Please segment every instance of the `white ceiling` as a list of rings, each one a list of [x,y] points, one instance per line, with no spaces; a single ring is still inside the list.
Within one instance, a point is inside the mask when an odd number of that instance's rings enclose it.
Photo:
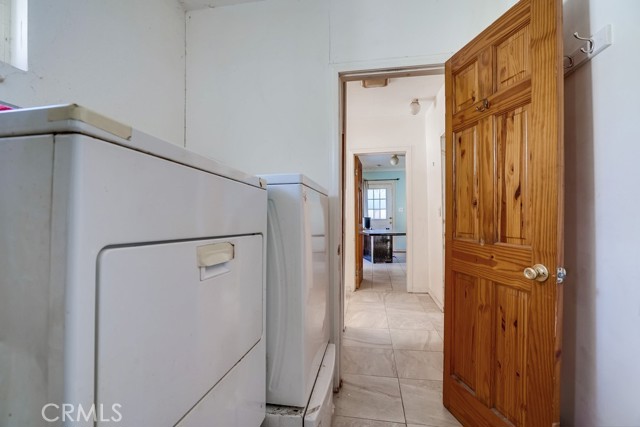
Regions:
[[[236,5],[244,3],[255,2],[264,0],[178,0],[187,11],[208,8]]]
[[[382,117],[387,116],[410,115],[409,105],[414,98],[418,98],[421,105],[421,110],[419,114],[423,114],[433,102],[435,97],[444,84],[444,75],[392,78],[386,87],[378,88],[363,88],[361,81],[347,82],[347,117]]]
[[[437,94],[444,84],[444,75],[405,77],[390,79],[387,87],[377,88],[363,88],[361,81],[347,82],[347,118],[354,117],[366,117],[411,116],[409,105],[414,98],[418,98],[421,105],[420,116],[424,113],[433,102]],[[399,156],[399,163],[395,167],[389,163],[392,153],[358,155],[363,165],[363,170],[376,171],[405,170],[405,155]]]
[[[375,153],[377,154],[368,154],[358,155],[358,157],[361,161],[363,166],[363,170],[370,171],[375,171],[404,170],[406,164],[404,155],[398,155],[399,159],[398,164],[394,166],[390,164],[390,159],[393,153],[387,153],[381,154]]]

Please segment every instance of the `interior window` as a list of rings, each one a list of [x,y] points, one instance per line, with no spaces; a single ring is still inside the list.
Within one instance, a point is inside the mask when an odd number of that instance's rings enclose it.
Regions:
[[[386,201],[387,197],[386,193],[386,189],[367,189],[367,206],[368,216],[374,219],[387,219],[387,212]]]

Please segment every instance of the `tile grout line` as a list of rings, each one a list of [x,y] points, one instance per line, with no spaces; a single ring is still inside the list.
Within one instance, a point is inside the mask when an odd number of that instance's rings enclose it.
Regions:
[[[397,349],[394,345],[388,315],[388,307],[387,302],[390,295],[400,292],[394,290],[393,283],[389,271],[389,266],[385,265],[381,266],[389,274],[384,274],[374,279],[375,271],[371,271],[371,277],[370,288],[373,294],[381,295],[374,299],[378,301],[381,296],[387,322],[386,327],[382,328],[374,328],[366,327],[353,329],[373,329],[382,331],[386,330],[388,334],[389,338],[392,360],[396,373],[396,379],[402,407],[405,427],[406,427],[408,422],[401,382],[400,379],[404,379],[408,381],[437,381],[442,382],[442,379],[436,379],[400,378],[395,349],[399,350],[422,353],[442,353],[442,351],[427,349]],[[410,331],[420,331],[435,332],[436,337],[443,338],[434,324],[430,321],[431,328],[406,329],[400,328],[392,328],[396,329]],[[385,420],[355,416],[341,415],[342,417],[363,420],[368,420],[376,422],[384,422]],[[352,374],[366,377],[391,379],[395,377],[366,374]],[[427,307],[422,299],[419,300],[422,313],[428,314],[432,312]],[[384,275],[389,280],[388,284],[391,288],[391,292],[386,288],[376,288],[376,285],[384,285]],[[365,310],[373,310],[371,304],[378,304],[375,300],[368,303],[362,302]],[[363,347],[357,345],[349,347],[365,350],[371,347]],[[402,293],[410,295],[405,289]],[[355,301],[350,299],[350,302],[355,303]],[[397,421],[386,421],[395,423]],[[377,348],[386,348],[382,346]]]
[[[384,279],[380,282],[380,278],[376,278],[375,264],[370,272],[371,281],[368,283],[370,290],[381,295],[387,323],[385,328],[353,328],[356,329],[373,329],[386,330],[388,334],[389,338],[393,367],[395,370],[395,377],[397,383],[404,422],[401,424],[407,425],[407,418],[400,380],[399,370],[396,359],[395,350],[391,333],[391,328],[389,322],[387,306],[387,298],[389,294],[400,291],[394,288],[391,269],[386,265],[383,266],[384,274],[388,286],[381,289],[377,289],[376,285],[381,283],[384,285]],[[406,289],[406,271],[401,267],[405,285],[402,293],[409,294]],[[395,378],[368,374],[358,374],[360,375],[381,378]],[[346,417],[365,420],[383,421],[385,420],[375,420],[371,418],[350,417]],[[366,349],[370,347],[350,346],[360,349]],[[350,296],[349,305],[355,302]],[[424,312],[424,307],[420,305]],[[368,303],[362,303],[368,305]]]
[[[404,423],[406,427],[407,424],[407,419],[404,400],[403,397],[401,385],[399,380],[400,378],[398,365],[396,360],[395,349],[393,342],[393,338],[391,334],[391,330],[389,322],[387,307],[387,293],[383,294],[383,299],[385,310],[385,314],[387,322],[387,328],[389,336],[391,343],[392,357],[395,370],[399,393],[400,397],[400,401],[402,408]],[[389,275],[389,280],[393,291],[393,286],[391,282],[391,278]]]
[[[393,421],[379,420],[374,420],[369,418],[365,418],[353,416],[337,415],[338,416],[344,418],[367,421],[375,421],[385,423],[389,423],[398,424],[398,422]],[[407,425],[407,423],[399,423],[401,424]],[[419,426],[422,427],[430,427],[428,426]]]

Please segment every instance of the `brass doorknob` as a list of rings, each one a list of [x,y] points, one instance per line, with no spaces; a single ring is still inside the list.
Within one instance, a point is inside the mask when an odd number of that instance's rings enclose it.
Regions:
[[[532,267],[528,267],[524,269],[524,275],[527,279],[534,280],[539,282],[543,282],[547,280],[549,276],[548,270],[543,264],[537,264]]]

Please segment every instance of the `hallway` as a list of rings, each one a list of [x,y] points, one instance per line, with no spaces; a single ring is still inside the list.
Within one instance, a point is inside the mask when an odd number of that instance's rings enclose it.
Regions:
[[[456,426],[460,425],[442,405],[443,337],[443,314],[427,294],[407,294],[406,289],[406,265],[401,257],[398,263],[388,264],[372,264],[366,261],[364,265],[364,279],[360,289],[348,295],[342,353],[342,386],[339,393],[334,396],[335,410],[333,427],[379,427]]]

